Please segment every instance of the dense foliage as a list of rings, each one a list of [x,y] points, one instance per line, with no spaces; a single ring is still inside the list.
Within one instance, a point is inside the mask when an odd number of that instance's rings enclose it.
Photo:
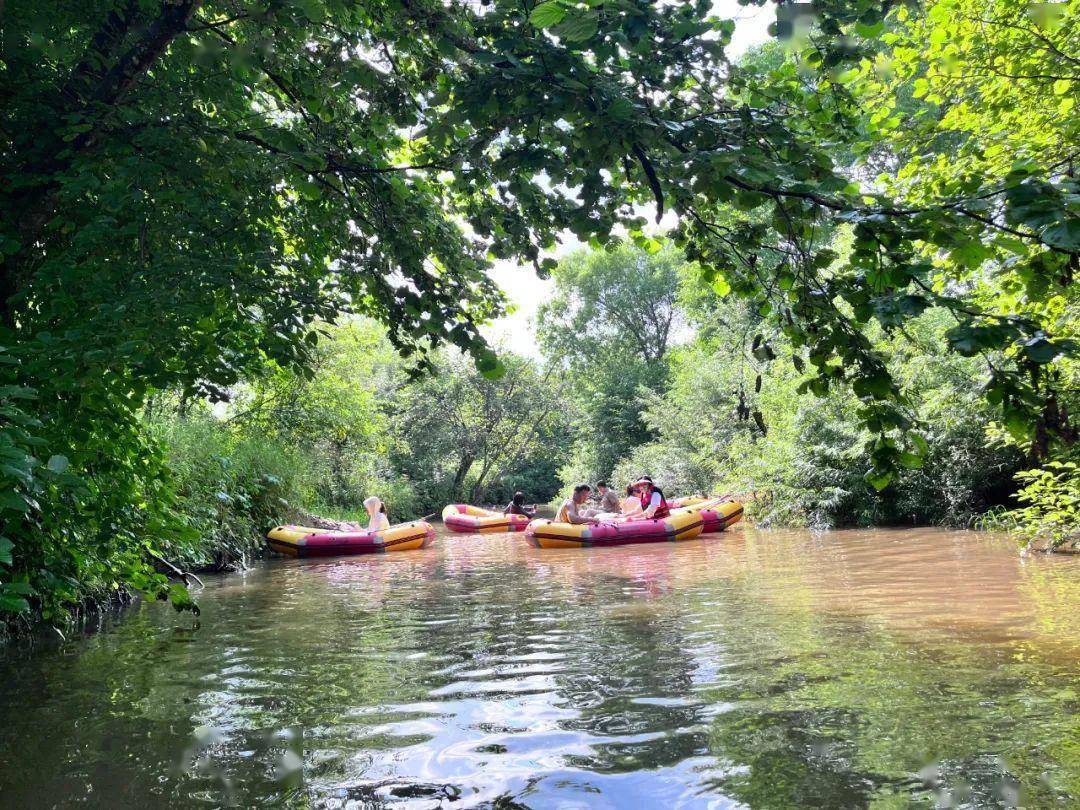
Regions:
[[[153,403],[146,416],[154,436],[167,447],[177,510],[189,531],[162,545],[169,558],[194,567],[234,566],[262,548],[262,535],[269,526],[314,515],[366,523],[362,500],[372,494],[381,497],[395,523],[440,512],[447,502],[506,502],[519,487],[539,502],[551,499],[559,487],[557,475],[568,425],[558,389],[529,361],[507,353],[501,357],[507,372],[494,381],[482,375],[471,361],[455,352],[436,352],[430,359],[437,373],[416,378],[399,361],[383,326],[362,318],[329,329],[315,351],[310,378],[282,368],[238,388],[230,405],[211,408],[203,401],[185,403],[169,399]]]
[[[607,475],[615,463],[634,448],[652,438],[652,432],[641,417],[639,390],[661,391],[668,381],[668,352],[682,324],[676,300],[681,258],[675,250],[659,250],[661,244],[649,239],[644,250],[622,243],[607,251],[581,251],[566,257],[553,271],[554,295],[540,307],[537,318],[538,341],[550,368],[568,396],[576,426],[573,453],[563,478],[595,481]]]
[[[679,219],[672,236],[714,290],[739,294],[763,320],[757,350],[779,356],[787,343],[804,368],[800,389],[828,398],[850,387],[871,485],[885,488],[902,467],[922,464],[929,447],[912,402],[869,327],[900,330],[934,307],[957,321],[933,339],[962,356],[985,355],[991,364],[984,395],[1012,438],[1038,464],[1074,440],[1068,414],[1075,371],[1062,359],[1076,348],[1072,283],[1080,245],[1075,176],[1078,0],[1037,15],[1008,0],[934,0],[924,15],[894,2],[818,0],[813,35],[783,58],[732,66],[724,54],[734,23],[713,17],[710,2],[469,3],[320,0],[93,0],[79,4],[50,1],[4,5],[0,55],[0,339],[3,349],[0,490],[0,610],[24,611],[32,600],[53,620],[84,596],[108,594],[125,583],[187,603],[148,563],[189,533],[165,453],[143,416],[151,397],[228,399],[241,383],[277,373],[310,373],[319,339],[311,324],[358,312],[381,320],[391,344],[418,372],[436,367],[443,342],[471,354],[481,375],[513,374],[483,341],[479,326],[503,305],[485,271],[491,258],[515,259],[547,273],[555,263],[540,257],[562,231],[599,245],[626,231],[645,245],[643,203]],[[834,250],[839,226],[851,229],[848,250]]]
[[[965,525],[990,508],[1005,506],[1017,488],[1012,479],[1023,459],[1018,449],[989,439],[996,415],[978,392],[985,376],[981,362],[948,352],[942,336],[954,322],[942,308],[930,309],[900,333],[869,325],[862,334],[883,358],[924,432],[926,445],[920,456],[904,459],[912,467],[880,493],[865,477],[873,440],[858,418],[859,396],[842,388],[820,397],[802,389],[810,373],[795,365],[796,349],[779,334],[766,346],[755,337],[768,323],[753,305],[700,286],[697,266],[668,264],[674,316],[689,339],[664,351],[665,378],[650,387],[635,374],[634,356],[617,351],[625,344],[624,319],[610,312],[590,311],[589,329],[567,330],[568,343],[582,348],[573,399],[578,400],[574,452],[561,474],[564,484],[609,477],[617,487],[648,471],[670,492],[731,492],[754,496],[756,520],[766,524],[827,526],[920,523]],[[586,259],[574,254],[556,272],[558,310],[542,307],[540,330],[560,329],[567,312],[560,304],[588,297],[611,299],[654,258],[624,245],[617,251]],[[630,415],[638,429],[629,442],[626,428],[581,418],[595,408]],[[553,366],[565,360],[568,345],[548,340],[542,343]],[[614,374],[604,374],[607,357],[619,358]],[[604,273],[580,274],[581,266],[603,267]],[[849,240],[839,237],[834,243],[840,252]]]

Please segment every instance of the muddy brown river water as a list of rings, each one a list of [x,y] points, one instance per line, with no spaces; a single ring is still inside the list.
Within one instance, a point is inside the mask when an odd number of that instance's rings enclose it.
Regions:
[[[208,579],[200,626],[160,605],[137,605],[104,630],[66,644],[5,652],[0,660],[0,807],[338,807],[723,808],[1080,807],[1080,558],[1021,557],[1006,539],[977,533],[924,530],[769,532],[738,528],[729,534],[684,543],[588,550],[543,551],[509,535],[441,535],[431,549],[360,558],[264,561],[246,573]]]

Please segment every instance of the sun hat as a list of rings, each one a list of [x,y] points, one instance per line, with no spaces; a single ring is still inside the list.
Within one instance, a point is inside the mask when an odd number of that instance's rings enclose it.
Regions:
[[[370,496],[363,501],[363,506],[368,509],[376,509],[381,506],[382,502],[380,498],[376,496]]]

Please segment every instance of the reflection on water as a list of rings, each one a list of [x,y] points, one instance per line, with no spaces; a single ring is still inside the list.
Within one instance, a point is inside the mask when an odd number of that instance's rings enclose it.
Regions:
[[[282,804],[287,806],[700,807],[1067,807],[1080,801],[1080,559],[1019,559],[1011,544],[979,534],[941,531],[759,532],[748,529],[685,544],[561,551],[532,549],[518,536],[444,536],[430,550],[324,561],[271,561],[249,572],[208,581],[200,630],[157,605],[140,605],[110,630],[68,645],[0,660],[0,806],[25,807],[82,804],[115,807]]]

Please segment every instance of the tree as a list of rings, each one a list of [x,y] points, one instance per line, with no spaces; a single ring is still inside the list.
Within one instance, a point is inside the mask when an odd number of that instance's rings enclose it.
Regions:
[[[632,357],[649,366],[661,366],[678,323],[675,299],[682,257],[672,249],[662,250],[654,240],[651,253],[624,243],[606,251],[578,251],[560,262],[553,274],[556,285],[554,297],[542,305],[538,322],[538,332],[542,345],[552,360],[579,373],[597,364]]]
[[[393,462],[409,479],[427,481],[429,504],[438,511],[445,503],[463,499],[471,503],[480,503],[489,489],[539,451],[559,454],[547,441],[562,417],[564,388],[553,373],[541,374],[531,361],[508,354],[504,358],[506,373],[496,380],[488,379],[460,355],[441,358],[434,374],[398,390],[391,414],[402,442]]]
[[[992,408],[980,398],[977,382],[982,371],[978,361],[949,353],[941,337],[952,325],[948,313],[937,307],[905,326],[904,334],[889,335],[875,325],[865,329],[872,346],[888,359],[888,367],[924,429],[927,445],[921,457],[904,458],[906,468],[893,485],[879,493],[863,476],[868,461],[867,432],[858,422],[858,397],[851,391],[835,390],[820,398],[798,389],[809,374],[795,367],[793,346],[779,334],[769,333],[775,356],[753,352],[750,336],[760,333],[766,321],[742,300],[712,296],[711,302],[686,303],[697,332],[694,340],[672,352],[670,383],[662,392],[645,397],[643,415],[655,438],[633,449],[617,466],[613,478],[621,481],[646,469],[671,492],[756,493],[751,509],[758,524],[815,526],[917,524],[967,525],[990,508],[1004,506],[1015,489],[1010,479],[1021,461],[1018,452],[987,439]],[[683,301],[690,292],[709,297],[696,286],[683,289]]]
[[[322,505],[340,508],[359,507],[365,495],[364,486],[377,486],[376,471],[387,466],[379,461],[389,452],[393,438],[385,405],[395,389],[406,383],[406,374],[387,337],[387,329],[371,319],[355,319],[322,329],[322,338],[314,351],[308,376],[287,368],[279,367],[248,382],[232,400],[230,421],[242,426],[245,431],[301,449],[327,473],[319,477],[319,499]]]
[[[571,475],[589,480],[607,477],[615,463],[633,447],[647,441],[652,435],[640,417],[640,391],[660,391],[667,379],[667,353],[681,322],[675,301],[683,259],[675,249],[660,250],[660,243],[646,242],[652,252],[624,243],[607,250],[577,252],[560,261],[553,274],[556,285],[553,297],[542,305],[537,316],[538,339],[548,363],[566,377],[583,426],[577,442],[576,461],[571,464]]]
[[[978,241],[963,241],[923,251],[934,267],[930,279],[936,291],[964,299],[953,307],[959,321],[947,336],[951,347],[967,356],[1003,350],[1004,357],[989,357],[987,396],[1002,407],[1003,420],[1016,440],[1026,443],[1034,461],[1045,460],[1059,441],[1070,443],[1073,432],[1062,418],[1069,405],[1079,406],[1076,363],[1068,359],[1076,347],[1076,298],[1072,286],[1080,240],[1074,169],[1080,141],[1080,120],[1074,109],[1080,83],[1080,5],[1075,2],[1027,7],[1016,3],[941,0],[921,16],[898,10],[873,65],[864,63],[851,83],[857,100],[875,107],[874,115],[860,123],[864,134],[855,146],[864,153],[872,143],[893,155],[891,169],[878,177],[886,189],[916,206],[942,198],[969,198],[962,206],[972,219],[985,225]],[[1016,322],[1027,321],[1036,328],[1024,341],[1008,343]],[[1025,380],[1017,380],[1002,367],[1017,366]],[[887,75],[872,68],[888,64]]]

